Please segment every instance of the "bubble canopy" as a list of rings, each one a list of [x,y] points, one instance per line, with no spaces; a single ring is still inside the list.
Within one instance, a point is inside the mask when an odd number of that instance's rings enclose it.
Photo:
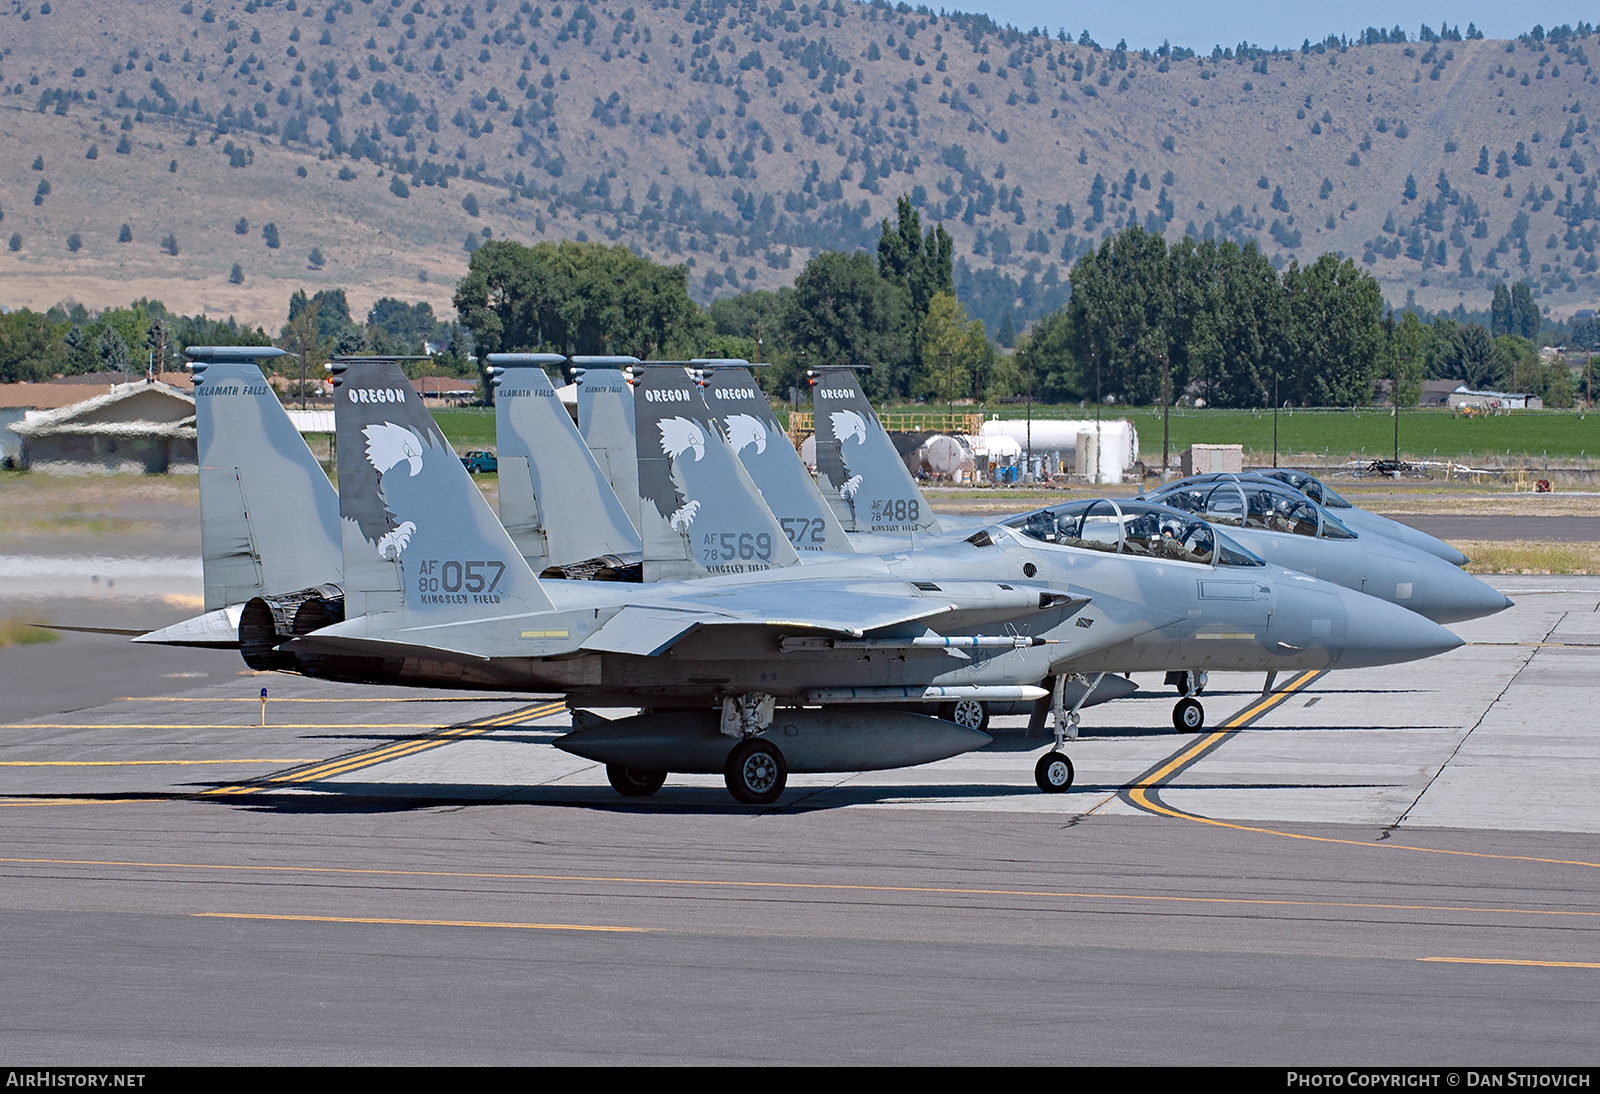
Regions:
[[[1276,480],[1219,476],[1214,479],[1201,478],[1185,480],[1146,494],[1147,500],[1195,514],[1212,523],[1289,534],[1328,539],[1351,540],[1358,538],[1354,532],[1298,490]]]
[[[1004,522],[1004,526],[1043,543],[1206,566],[1262,566],[1265,562],[1188,512],[1148,502],[1086,499],[1031,512]]]

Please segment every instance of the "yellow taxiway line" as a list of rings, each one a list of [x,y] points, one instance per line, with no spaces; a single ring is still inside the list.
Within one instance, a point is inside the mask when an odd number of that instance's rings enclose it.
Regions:
[[[1431,956],[1416,959],[1423,962],[1496,965],[1505,966],[1519,966],[1563,968],[1600,969],[1600,963],[1590,962],[1569,962],[1544,960]]]
[[[204,792],[204,796],[237,796],[253,794],[287,785],[298,785],[349,773],[481,735],[493,729],[547,716],[564,709],[564,702],[554,702],[489,717],[470,724],[440,731],[436,734],[389,744],[365,751],[318,763],[313,766],[270,775],[251,783],[216,788]]]
[[[419,926],[469,927],[534,930],[620,933],[641,933],[654,930],[646,927],[482,921],[413,919],[253,913],[201,912],[191,913],[194,917],[301,922]]]
[[[1197,895],[929,886],[680,878],[656,876],[578,875],[483,871],[416,870],[376,868],[211,863],[0,857],[0,864],[189,871],[211,871],[309,875],[601,884],[775,891],[999,897],[1219,906],[1374,910],[1383,911],[1500,914],[1526,916],[1600,918],[1600,911],[1463,905],[1444,905],[1207,896]],[[362,919],[351,922],[379,922]],[[272,918],[313,918],[284,916]]]

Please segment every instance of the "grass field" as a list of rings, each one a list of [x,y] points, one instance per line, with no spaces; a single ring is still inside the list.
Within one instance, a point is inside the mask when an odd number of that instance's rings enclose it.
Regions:
[[[1497,465],[1512,460],[1589,460],[1600,456],[1600,415],[1591,423],[1584,414],[1570,411],[1538,411],[1465,419],[1443,410],[1411,410],[1401,412],[1401,455],[1414,459],[1448,458],[1480,465]],[[1394,419],[1386,410],[1303,410],[1278,413],[1279,461],[1286,464],[1296,456],[1337,462],[1350,457],[1381,458],[1393,453]],[[1175,455],[1194,443],[1243,444],[1247,460],[1269,458],[1273,443],[1273,418],[1270,411],[1173,409],[1170,421],[1171,451]],[[435,411],[440,427],[458,449],[491,448],[495,445],[495,415],[490,408],[462,408]],[[1107,417],[1130,417],[1138,431],[1141,456],[1149,464],[1159,463],[1163,443],[1160,408],[1106,408]],[[1035,406],[1036,418],[1070,418],[1093,413],[1078,406]],[[1020,419],[1024,408],[984,408],[984,414]]]

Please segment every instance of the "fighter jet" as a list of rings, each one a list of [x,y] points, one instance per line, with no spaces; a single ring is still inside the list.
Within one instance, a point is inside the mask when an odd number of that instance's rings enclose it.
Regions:
[[[1468,558],[1445,541],[1376,513],[1354,505],[1315,477],[1303,471],[1283,468],[1262,469],[1257,474],[1281,481],[1305,494],[1324,508],[1332,511],[1344,523],[1359,533],[1372,533],[1435,555],[1456,566],[1466,565]]]
[[[707,506],[684,512],[719,472],[742,489],[754,489],[720,455],[727,446],[682,402],[682,423],[660,433],[661,465],[641,468],[641,493],[659,526],[643,538],[648,561],[653,538],[681,561],[709,557],[729,573],[646,585],[540,580],[527,565],[396,366],[378,361],[336,365],[346,620],[307,633],[281,632],[276,650],[307,675],[374,682],[555,690],[580,705],[643,707],[646,713],[613,723],[580,712],[561,747],[606,763],[613,785],[626,794],[652,793],[670,771],[721,772],[739,801],[774,801],[789,771],[865,770],[938,759],[985,743],[986,735],[880,704],[960,698],[1048,701],[1056,717],[1057,747],[1034,772],[1042,789],[1065,790],[1073,774],[1061,748],[1076,714],[1040,685],[1077,672],[1176,664],[1245,669],[1343,668],[1410,660],[1459,646],[1455,635],[1412,613],[1264,562],[1182,513],[1162,510],[1163,536],[1183,544],[1162,555],[1125,550],[1101,551],[1001,526],[924,551],[839,558],[801,567],[786,536],[758,543],[750,522],[732,527]]]
[[[1228,534],[1259,555],[1290,568],[1387,600],[1441,623],[1458,622],[1492,614],[1511,606],[1509,598],[1439,557],[1372,533],[1360,535],[1296,489],[1272,479],[1216,475],[1178,481],[1140,495],[1143,499],[1182,509],[1228,529]]]

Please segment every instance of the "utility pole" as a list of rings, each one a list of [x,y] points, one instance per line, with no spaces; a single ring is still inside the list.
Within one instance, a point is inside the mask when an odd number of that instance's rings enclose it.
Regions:
[[[1163,354],[1163,454],[1161,478],[1165,482],[1169,462],[1170,434],[1169,424],[1171,395],[1171,386],[1169,354]]]
[[[1096,379],[1096,441],[1093,465],[1093,481],[1097,486],[1100,482],[1101,458],[1101,420],[1103,403],[1101,373],[1100,364],[1096,353],[1091,350],[1091,355],[1095,365]]]
[[[1278,440],[1279,382],[1282,355],[1280,350],[1274,349],[1273,418],[1273,465],[1275,470],[1278,466]]]

